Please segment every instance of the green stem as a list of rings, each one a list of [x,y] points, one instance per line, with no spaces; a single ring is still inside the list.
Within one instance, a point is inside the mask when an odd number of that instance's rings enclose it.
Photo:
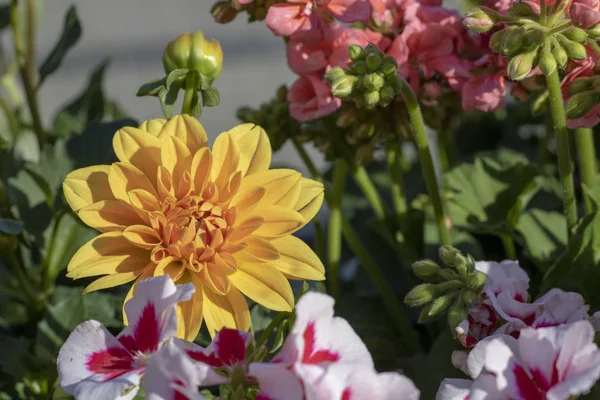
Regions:
[[[328,223],[327,262],[329,269],[327,275],[331,294],[335,299],[339,299],[340,294],[339,267],[341,259],[342,237],[342,212],[341,205],[345,184],[347,168],[346,162],[342,159],[338,159],[334,162],[333,173],[333,191],[329,205],[330,207],[330,214]]]
[[[517,258],[516,251],[513,239],[512,239],[511,235],[507,234],[502,234],[501,237],[505,251],[507,259],[512,260],[516,260]]]
[[[450,245],[450,237],[446,222],[444,207],[435,171],[426,133],[422,114],[416,97],[409,84],[404,80],[402,80],[401,91],[407,106],[413,129],[413,132],[421,163],[423,174],[431,201],[433,205],[440,245]]]
[[[0,107],[3,111],[7,119],[13,142],[16,141],[20,130],[19,123],[17,117],[6,101],[3,96],[0,96]]]
[[[590,128],[579,128],[575,130],[575,138],[578,157],[579,170],[581,178],[581,183],[587,187],[588,189],[593,187],[597,171],[597,163],[595,151],[595,146],[593,134],[593,130]],[[589,214],[592,212],[592,203],[588,196],[584,196],[586,213]]]
[[[18,282],[20,287],[25,293],[29,303],[34,310],[29,310],[34,313],[37,312],[38,300],[37,292],[31,284],[30,280],[23,268],[16,255],[15,252],[8,252],[6,256],[7,257],[6,261],[13,273]]]
[[[438,132],[438,151],[440,160],[441,170],[445,172],[449,171],[454,157],[454,153],[453,132],[448,129],[443,129]]]
[[[564,211],[566,216],[569,236],[577,221],[577,210],[575,198],[573,178],[573,164],[571,158],[569,146],[569,140],[559,77],[556,71],[547,76],[547,82],[549,93],[549,97],[557,150],[559,175],[563,190],[563,195]]]
[[[352,175],[355,181],[369,202],[377,217],[381,219],[385,218],[386,214],[386,208],[381,198],[378,193],[376,188],[364,166],[356,166],[352,168]]]
[[[597,41],[593,40],[588,40],[587,44],[599,55],[600,55],[600,46],[599,46]]]
[[[401,333],[401,339],[407,351],[411,354],[418,353],[422,348],[417,333],[412,324],[402,304],[394,294],[388,282],[379,269],[375,261],[366,249],[363,247],[348,220],[342,214],[342,232],[350,248],[360,261],[362,266],[368,274],[373,282],[378,288],[384,300],[388,312]],[[323,178],[318,172],[313,162],[308,155],[297,141],[293,140],[295,146],[305,163],[307,168],[313,173],[313,178],[320,182],[324,182]],[[329,205],[332,201],[332,193],[325,187],[325,200]]]
[[[310,157],[300,142],[295,137],[291,139],[294,146],[296,150],[306,166],[313,178],[322,183],[324,183],[324,181]]]
[[[547,22],[547,12],[546,1],[544,0],[540,0],[540,24],[543,26],[545,26]]]
[[[35,22],[34,9],[32,0],[26,0],[27,30],[26,38],[27,40],[27,48],[22,41],[18,5],[18,0],[12,0],[11,7],[11,24],[12,26],[16,57],[20,66],[19,70],[22,81],[26,99],[30,112],[32,120],[33,130],[37,138],[40,149],[44,147],[46,143],[46,136],[41,121],[36,88],[36,82],[37,76],[35,54]]]
[[[400,222],[403,218],[407,210],[407,206],[402,187],[402,168],[401,164],[402,160],[399,145],[396,141],[387,139],[385,146],[387,166],[391,181],[391,190],[393,203],[397,221]]]
[[[323,228],[320,219],[319,221],[318,214],[313,220],[315,235],[315,252],[320,259],[324,259],[325,255],[325,248]]]
[[[187,75],[185,85],[185,91],[182,105],[181,114],[185,114],[192,115],[192,109],[193,105],[192,104],[194,96],[196,90],[194,82],[194,75],[190,73]]]
[[[289,316],[291,314],[288,312],[279,312],[272,320],[265,330],[261,334],[257,340],[256,339],[255,348],[257,349],[265,343],[266,343],[274,329],[281,323],[283,319]]]

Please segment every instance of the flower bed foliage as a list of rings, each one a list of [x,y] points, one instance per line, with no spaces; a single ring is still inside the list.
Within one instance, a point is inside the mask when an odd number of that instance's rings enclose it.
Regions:
[[[600,199],[594,127],[600,122],[600,6],[598,0],[483,1],[458,12],[436,0],[219,0],[211,8],[216,24],[246,17],[279,37],[290,68],[299,78],[289,87],[281,86],[268,102],[238,109],[240,123],[217,136],[202,127],[202,114],[219,105],[223,52],[217,39],[208,39],[199,31],[181,34],[163,48],[164,76],[140,85],[137,95],[156,97],[165,115],[139,122],[102,91],[107,62],[98,66],[75,100],[61,108],[50,125],[42,122],[37,94],[81,36],[82,28],[74,5],[67,12],[62,33],[51,53],[38,63],[35,45],[37,2],[13,0],[0,8],[0,27],[11,34],[12,57],[1,57],[0,102],[3,117],[0,132],[0,399],[222,399],[291,400],[314,399],[563,400],[600,398],[600,351],[595,343],[600,326]],[[290,142],[309,174],[271,166],[271,156]],[[322,171],[314,165],[309,148],[317,149],[328,162]]]

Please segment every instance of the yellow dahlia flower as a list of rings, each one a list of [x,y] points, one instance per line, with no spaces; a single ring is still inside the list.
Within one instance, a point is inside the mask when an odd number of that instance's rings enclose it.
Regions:
[[[324,280],[324,269],[320,260],[304,242],[291,235],[314,217],[323,202],[323,188],[320,183],[303,177],[298,172],[287,169],[270,170],[271,149],[268,137],[263,129],[252,124],[241,125],[219,135],[211,150],[203,126],[190,116],[177,116],[168,120],[145,121],[139,128],[125,127],[114,135],[113,146],[119,162],[79,169],[69,174],[63,185],[67,201],[83,222],[103,233],[84,245],[69,262],[67,276],[75,279],[103,275],[88,286],[84,293],[154,276],[169,274],[176,283],[193,283],[196,288],[195,297],[179,306],[180,336],[194,340],[204,319],[212,336],[224,326],[246,330],[250,329],[250,315],[244,295],[268,308],[279,311],[292,311],[294,299],[288,279]],[[135,283],[125,300],[133,295]]]

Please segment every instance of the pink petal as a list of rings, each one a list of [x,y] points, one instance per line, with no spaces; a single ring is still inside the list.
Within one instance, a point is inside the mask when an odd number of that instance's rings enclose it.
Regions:
[[[266,400],[304,400],[304,392],[301,384],[299,380],[291,371],[281,364],[267,363],[252,363],[249,367],[248,374],[259,382],[259,389],[260,393],[257,399]]]
[[[503,75],[496,74],[472,78],[465,83],[462,89],[462,106],[464,110],[468,110],[477,109],[484,112],[492,112],[504,107],[504,101],[506,94],[505,80]]]
[[[317,75],[306,75],[299,78],[290,88],[288,95],[288,100],[290,103],[290,115],[297,120],[302,121],[307,121],[316,119],[331,114],[340,107],[341,101],[331,95],[330,89]]]
[[[328,48],[323,43],[316,46],[312,46],[305,42],[295,40],[291,40],[287,45],[287,58],[288,64],[291,70],[299,75],[306,74],[323,70],[327,65],[327,58]]]
[[[303,15],[304,5],[280,4],[274,4],[269,9],[266,18],[266,24],[276,36],[289,36],[296,32],[305,22],[307,17]]]
[[[371,10],[371,5],[368,0],[331,0],[326,6],[327,10],[331,12],[336,18],[342,22],[348,23],[358,21],[365,21],[370,18]]]

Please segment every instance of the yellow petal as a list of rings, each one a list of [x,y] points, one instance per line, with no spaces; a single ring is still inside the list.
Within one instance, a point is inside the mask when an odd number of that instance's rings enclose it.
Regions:
[[[245,299],[241,293],[235,288],[231,287],[230,291],[225,295],[219,295],[203,287],[204,300],[203,298],[203,314],[211,337],[214,337],[218,331],[225,327],[245,331],[249,331],[251,324],[249,309]]]
[[[258,303],[270,309],[277,311],[292,311],[294,304],[294,298],[292,290],[288,280],[284,277],[282,273],[266,264],[259,264],[243,263],[238,266],[238,271],[228,277],[233,285],[248,297]]]
[[[96,280],[89,285],[83,290],[82,294],[85,294],[94,291],[113,287],[121,285],[130,282],[134,280],[141,274],[143,270],[129,272],[113,274],[102,277]]]
[[[129,197],[128,192],[137,189],[142,189],[151,193],[157,198],[157,193],[153,183],[138,168],[128,163],[118,162],[112,164],[109,170],[108,177],[111,189],[117,199],[124,201],[129,203]]]
[[[275,238],[291,234],[306,224],[304,217],[298,212],[288,209],[276,206],[271,206],[260,215],[264,220],[263,224],[254,232],[255,235],[267,238]]]
[[[156,266],[154,272],[154,276],[169,275],[174,282],[181,278],[185,270],[185,269],[181,261],[174,257],[170,256],[161,260]]]
[[[67,267],[67,276],[74,279],[93,276],[137,271],[141,271],[146,267],[149,262],[149,252],[132,246],[123,236],[121,232],[109,232],[100,235],[90,240],[79,249],[71,259]]]
[[[129,325],[128,324],[127,316],[125,312],[124,307],[128,300],[132,298],[135,292],[137,283],[145,279],[152,277],[155,266],[152,262],[144,269],[142,273],[133,284],[127,294],[124,300],[122,310],[123,320],[125,325]]]
[[[169,120],[164,126],[158,137],[163,140],[170,136],[176,137],[184,143],[192,154],[196,153],[199,149],[207,146],[208,140],[206,132],[204,128],[196,118],[186,115],[177,115]]]
[[[163,127],[166,123],[166,119],[151,119],[153,120],[144,121],[139,127],[140,130],[147,132],[153,136],[158,136]]]
[[[191,171],[192,179],[196,193],[202,193],[202,192],[211,172],[212,162],[212,155],[210,150],[206,147],[200,149],[194,154],[191,166]]]
[[[98,165],[75,170],[68,174],[63,183],[63,191],[68,202],[72,209],[76,212],[82,208],[86,207],[93,203],[103,200],[112,200],[114,197],[109,184],[108,176],[109,166],[105,165]]]
[[[239,164],[240,170],[244,176],[249,175],[268,170],[271,162],[272,151],[269,139],[265,131],[262,127],[249,123],[237,126],[229,131],[232,138],[237,144],[237,146],[240,151],[240,159]]]
[[[203,319],[203,292],[202,284],[197,275],[188,271],[176,282],[178,285],[190,282],[193,283],[196,290],[190,300],[177,303],[179,317],[178,322],[178,330],[176,336],[189,341],[194,341],[201,327]]]
[[[139,169],[149,178],[151,182],[156,182],[156,178],[157,168],[161,162],[160,155],[161,143],[159,139],[139,129],[131,127],[126,127],[119,130],[115,135],[113,139],[113,146],[116,154],[120,161],[131,163]]]
[[[217,186],[220,189],[226,185],[229,181],[230,176],[234,174],[237,171],[239,162],[239,150],[228,132],[223,132],[215,140],[212,150],[213,162],[212,161],[211,176],[212,180]]]
[[[161,155],[162,165],[170,172],[173,177],[180,175],[181,174],[174,174],[177,166],[182,164],[187,157],[191,154],[189,150],[183,142],[183,141],[176,137],[166,137],[162,144]]]
[[[101,232],[118,231],[124,230],[127,226],[139,224],[143,224],[143,221],[130,205],[117,200],[107,200],[94,203],[78,211],[78,215],[85,224]]]
[[[289,169],[275,169],[257,173],[243,180],[240,191],[248,190],[249,187],[254,187],[259,186],[265,188],[265,193],[258,207],[263,207],[267,209],[272,205],[276,205],[291,209],[297,203],[301,189],[301,180],[302,176],[299,172]]]
[[[237,220],[244,219],[251,214],[264,196],[266,192],[265,187],[246,185],[243,190],[238,190],[236,194],[232,198],[230,202],[230,208],[236,207],[237,211]]]
[[[262,217],[252,216],[244,220],[234,226],[227,239],[231,242],[236,242],[240,241],[257,230],[263,225],[264,221]]]
[[[309,246],[300,239],[291,235],[270,241],[270,244],[277,248],[280,258],[270,264],[290,279],[309,280],[325,280],[325,269],[320,259]]]
[[[229,280],[227,275],[219,274],[216,272],[220,272],[217,266],[212,263],[206,263],[205,267],[200,271],[201,278],[203,283],[208,291],[214,292],[220,295],[225,295],[229,291],[231,287],[231,283]]]
[[[260,237],[256,236],[248,236],[242,241],[248,246],[243,250],[246,252],[260,260],[269,261],[277,260],[279,257],[279,250],[268,241]]]
[[[159,234],[153,229],[147,226],[143,225],[133,225],[126,228],[123,232],[123,236],[133,245],[140,248],[150,250],[163,242]]]
[[[128,193],[129,197],[129,201],[132,206],[138,209],[143,210],[149,212],[160,210],[160,203],[156,197],[148,191],[141,189],[135,189]]]
[[[307,222],[313,219],[320,209],[324,198],[324,188],[321,183],[311,179],[306,178],[302,178],[300,182],[301,186],[300,195],[296,203],[293,207],[294,210],[299,212],[304,217]]]

